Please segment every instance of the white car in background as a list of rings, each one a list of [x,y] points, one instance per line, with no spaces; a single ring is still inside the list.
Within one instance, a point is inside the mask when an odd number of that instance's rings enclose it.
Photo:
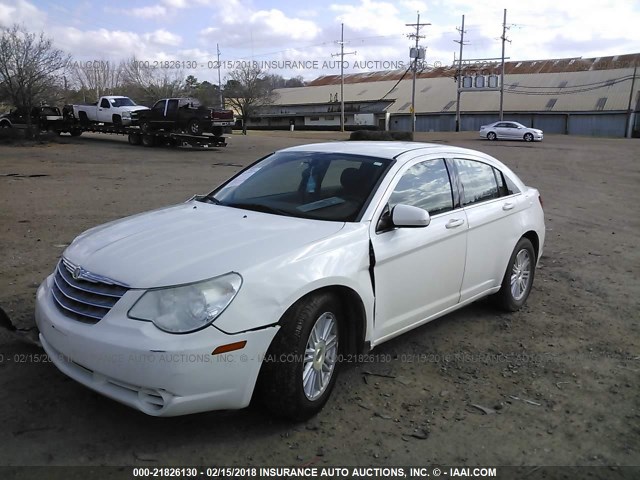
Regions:
[[[290,147],[261,159],[209,193],[180,204],[118,220],[86,231],[68,245],[54,271],[37,291],[36,318],[41,342],[54,364],[67,375],[95,391],[153,416],[172,416],[218,409],[245,408],[255,394],[276,414],[295,419],[305,419],[319,411],[330,396],[340,366],[388,340],[491,294],[502,308],[512,312],[523,306],[531,290],[536,266],[543,251],[545,232],[542,203],[537,189],[526,186],[507,166],[483,153],[454,147],[407,142],[338,142]]]
[[[529,142],[543,140],[543,131],[538,129],[529,128],[517,122],[505,121],[501,121],[486,125],[481,126],[479,133],[481,137],[491,140],[501,139],[522,140]]]

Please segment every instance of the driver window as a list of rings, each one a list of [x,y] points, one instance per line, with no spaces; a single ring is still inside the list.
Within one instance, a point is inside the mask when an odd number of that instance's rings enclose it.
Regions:
[[[100,106],[102,108],[110,108],[110,105],[107,99],[105,98],[104,97],[101,101]]]
[[[401,204],[419,207],[427,211],[432,216],[449,211],[453,209],[453,197],[451,184],[445,161],[441,159],[423,161],[411,167],[404,173],[396,186],[389,200],[389,208],[393,209],[394,205]]]
[[[159,112],[164,112],[166,101],[167,100],[160,100],[162,101],[158,101],[153,107],[153,110]]]

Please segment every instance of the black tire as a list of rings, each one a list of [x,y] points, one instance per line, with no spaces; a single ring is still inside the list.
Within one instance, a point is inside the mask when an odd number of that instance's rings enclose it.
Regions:
[[[188,125],[187,132],[188,134],[198,136],[202,134],[202,126],[200,120],[196,119],[192,119],[189,123]]]
[[[223,127],[213,127],[211,133],[216,137],[220,137],[223,135],[224,131]]]
[[[150,122],[147,120],[141,120],[139,124],[140,129],[142,132],[143,133],[149,133],[153,130],[152,129]]]
[[[122,119],[120,115],[118,115],[116,114],[112,116],[112,122],[114,125],[121,126],[122,124]]]
[[[487,135],[487,139],[492,141],[497,139],[497,136],[495,132],[489,132]]]
[[[257,387],[257,392],[261,401],[272,414],[296,421],[301,421],[309,418],[321,410],[329,398],[336,381],[340,364],[340,350],[344,333],[340,303],[337,297],[330,293],[319,293],[305,298],[298,302],[287,311],[281,321],[281,328],[273,341],[263,362]],[[325,362],[335,361],[322,387],[313,392],[316,396],[312,398],[305,391],[305,382],[303,374],[307,362],[312,375],[318,372],[310,358],[305,363],[305,354],[313,328],[318,324],[333,320],[335,324],[335,341],[325,355],[321,353],[322,347],[316,350],[315,357],[323,370]],[[307,379],[313,379],[308,374]],[[315,385],[310,385],[311,391]]]
[[[138,133],[130,133],[128,136],[128,140],[129,144],[134,145],[140,145],[142,141],[142,136]]]
[[[80,136],[83,133],[82,130],[72,130],[69,132],[71,136],[76,137]]]
[[[522,138],[527,142],[532,142],[534,139],[533,134],[529,133],[525,133],[524,137]]]
[[[148,135],[144,134],[146,135],[142,135],[142,145],[146,147],[153,147],[155,144],[155,137],[152,135]]]
[[[12,126],[10,122],[6,121],[2,121],[1,123],[0,121],[0,128],[12,128]]]
[[[534,281],[536,260],[535,251],[530,240],[524,237],[519,240],[514,249],[508,263],[499,292],[495,295],[495,299],[499,307],[507,311],[514,312],[520,309],[525,303],[530,293]],[[522,290],[523,272],[524,268],[518,270],[517,263],[521,263],[525,257],[528,262],[528,275],[526,281],[526,286]],[[512,281],[519,282],[516,291],[521,294],[515,294],[512,285]]]

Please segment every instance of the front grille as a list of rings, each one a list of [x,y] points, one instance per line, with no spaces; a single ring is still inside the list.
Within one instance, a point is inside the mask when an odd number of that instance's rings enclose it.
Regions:
[[[57,306],[67,316],[85,323],[95,324],[103,318],[123,295],[128,291],[128,287],[112,280],[92,274],[81,269],[79,278],[75,279],[73,274],[78,268],[63,258],[57,265],[54,277],[54,285],[52,291],[53,297]]]

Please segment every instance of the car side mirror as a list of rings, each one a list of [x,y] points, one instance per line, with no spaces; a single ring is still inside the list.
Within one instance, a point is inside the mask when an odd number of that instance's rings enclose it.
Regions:
[[[391,215],[391,219],[395,227],[416,228],[427,227],[430,223],[430,216],[428,212],[421,208],[413,206],[401,204],[397,204],[393,209]]]

